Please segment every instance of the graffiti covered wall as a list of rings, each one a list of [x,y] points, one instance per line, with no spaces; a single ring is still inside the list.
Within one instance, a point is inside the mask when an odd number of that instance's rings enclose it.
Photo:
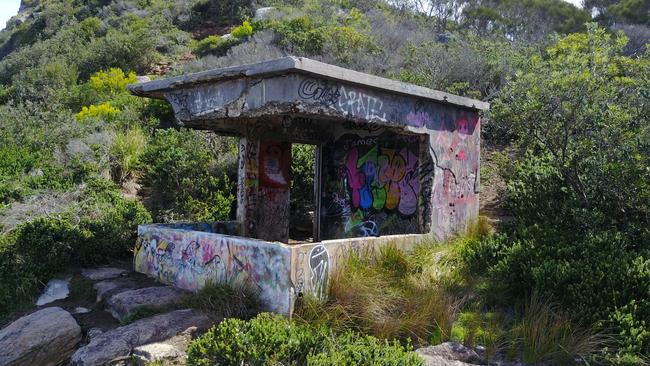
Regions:
[[[412,233],[418,233],[418,204],[420,197],[419,166],[419,136],[396,134],[382,130],[377,133],[363,133],[359,131],[344,134],[333,142],[325,145],[323,149],[323,167],[321,185],[321,238],[332,239],[348,237],[360,237]]]
[[[290,311],[290,301],[291,285],[290,281],[291,257],[290,249],[282,245],[248,238],[236,237],[202,231],[193,231],[154,225],[139,225],[138,230],[138,239],[135,249],[134,265],[136,271],[149,275],[164,283],[194,292],[209,282],[231,280],[248,284],[259,292],[262,301],[270,311],[286,314]]]

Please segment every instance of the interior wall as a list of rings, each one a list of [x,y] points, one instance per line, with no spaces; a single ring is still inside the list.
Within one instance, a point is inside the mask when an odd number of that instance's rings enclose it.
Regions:
[[[413,134],[400,134],[384,128],[367,130],[347,128],[343,127],[337,139],[323,146],[321,189],[321,240],[399,234],[412,234],[422,232],[422,228],[419,208],[422,204],[420,184],[420,149],[421,137]]]

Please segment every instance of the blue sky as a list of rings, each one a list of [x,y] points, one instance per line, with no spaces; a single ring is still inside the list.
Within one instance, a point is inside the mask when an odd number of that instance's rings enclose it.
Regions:
[[[4,28],[7,20],[17,13],[20,4],[20,0],[0,0],[0,29]],[[581,6],[581,0],[564,0],[571,3],[577,6]]]
[[[17,14],[20,4],[20,0],[0,0],[0,29],[4,28],[7,20],[9,20],[13,16]]]

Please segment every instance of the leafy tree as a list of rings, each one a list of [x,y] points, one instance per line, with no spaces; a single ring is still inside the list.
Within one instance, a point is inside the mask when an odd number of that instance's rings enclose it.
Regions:
[[[562,39],[555,45],[547,49],[546,55],[531,57],[528,62],[494,101],[491,115],[495,122],[515,132],[525,151],[534,156],[542,157],[538,163],[553,170],[561,195],[554,198],[556,206],[536,215],[572,225],[573,221],[566,221],[568,216],[591,228],[603,224],[621,229],[646,230],[650,224],[650,128],[648,123],[650,110],[648,90],[649,86],[650,61],[647,57],[634,59],[621,55],[627,39],[623,36],[612,37],[603,29],[591,24],[587,34],[574,34]],[[526,205],[522,199],[522,215],[539,202],[546,202],[540,197]],[[557,211],[559,207],[565,208],[564,216]]]

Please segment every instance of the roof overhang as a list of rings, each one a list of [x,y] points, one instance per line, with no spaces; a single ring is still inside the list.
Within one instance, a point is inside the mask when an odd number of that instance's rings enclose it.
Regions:
[[[407,113],[417,113],[431,115],[443,115],[450,110],[480,111],[489,109],[489,103],[355,71],[301,57],[290,56],[258,63],[211,70],[141,83],[129,85],[128,89],[134,95],[166,100],[170,102],[180,124],[196,128],[216,128],[219,122],[290,114],[300,116],[352,120],[362,123],[375,123],[391,126],[403,126],[411,124],[407,119]]]

